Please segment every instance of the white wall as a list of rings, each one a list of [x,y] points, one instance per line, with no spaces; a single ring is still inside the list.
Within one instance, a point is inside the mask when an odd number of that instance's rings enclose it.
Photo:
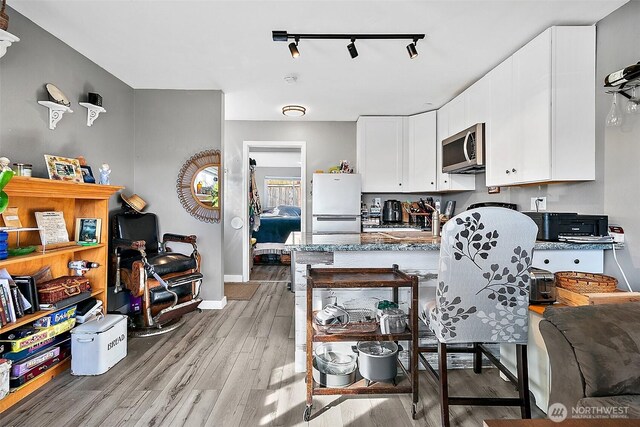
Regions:
[[[176,191],[176,181],[178,173],[185,161],[198,152],[209,149],[222,149],[224,106],[224,95],[219,91],[135,90],[135,191],[149,203],[148,210],[157,214],[160,221],[161,233],[172,232],[180,234],[194,234],[198,236],[198,245],[202,258],[202,271],[204,278],[201,297],[206,300],[220,301],[223,297],[223,223],[213,224],[202,222],[191,216],[180,204]],[[175,251],[179,245],[172,245]]]
[[[347,160],[355,165],[356,153],[356,122],[301,122],[225,121],[225,144],[224,157],[226,173],[225,178],[225,195],[224,199],[225,233],[224,249],[225,257],[225,275],[242,275],[242,230],[234,230],[229,223],[235,216],[242,217],[242,201],[246,194],[242,187],[242,154],[244,141],[307,141],[307,207],[307,227],[311,227],[312,206],[311,201],[311,182],[313,171],[320,169],[326,170],[339,164],[340,160]]]

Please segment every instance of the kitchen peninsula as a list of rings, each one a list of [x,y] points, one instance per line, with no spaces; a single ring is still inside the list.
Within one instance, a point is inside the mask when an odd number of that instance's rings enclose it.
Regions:
[[[434,238],[430,232],[383,230],[358,234],[316,234],[296,232],[291,233],[285,245],[292,253],[292,289],[295,293],[295,368],[298,373],[305,371],[306,333],[306,305],[305,298],[307,265],[314,268],[333,267],[389,267],[396,263],[405,272],[418,275],[420,279],[420,301],[435,299],[440,243],[440,237]],[[604,251],[611,248],[611,244],[585,244],[538,241],[534,247],[533,266],[554,272],[568,270],[576,270],[602,274],[604,267]],[[538,329],[538,324],[542,317],[538,313],[530,312],[529,345],[528,349],[530,386],[539,407],[546,409],[548,397],[549,379],[548,356]],[[338,304],[360,302],[366,305],[372,298],[387,299],[391,297],[391,290],[361,290],[314,291],[315,309],[321,309],[323,304],[336,298]],[[511,369],[512,349],[501,348],[503,362]],[[401,308],[407,309],[408,292],[399,294]]]

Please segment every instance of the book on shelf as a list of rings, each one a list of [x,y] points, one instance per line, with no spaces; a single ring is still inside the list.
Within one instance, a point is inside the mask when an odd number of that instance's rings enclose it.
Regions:
[[[1,292],[0,298],[2,302],[8,324],[17,320],[15,310],[13,305],[9,283],[8,279],[0,278],[0,282]]]
[[[9,344],[12,352],[17,352],[36,345],[50,338],[54,337],[72,329],[77,319],[73,318],[50,327],[38,330],[37,332],[26,337],[14,340],[2,340]]]

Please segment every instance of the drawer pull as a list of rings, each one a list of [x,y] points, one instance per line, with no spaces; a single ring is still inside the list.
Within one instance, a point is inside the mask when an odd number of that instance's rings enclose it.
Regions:
[[[581,263],[580,262],[580,260],[578,259],[574,259],[574,263],[577,264]]]
[[[550,262],[550,260],[548,259],[544,259],[544,264],[549,264]]]

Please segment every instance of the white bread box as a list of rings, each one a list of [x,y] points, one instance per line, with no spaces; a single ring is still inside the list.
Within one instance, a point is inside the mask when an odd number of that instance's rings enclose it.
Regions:
[[[127,316],[108,314],[101,318],[87,322],[71,330],[71,375],[99,375],[105,373],[127,355]]]

